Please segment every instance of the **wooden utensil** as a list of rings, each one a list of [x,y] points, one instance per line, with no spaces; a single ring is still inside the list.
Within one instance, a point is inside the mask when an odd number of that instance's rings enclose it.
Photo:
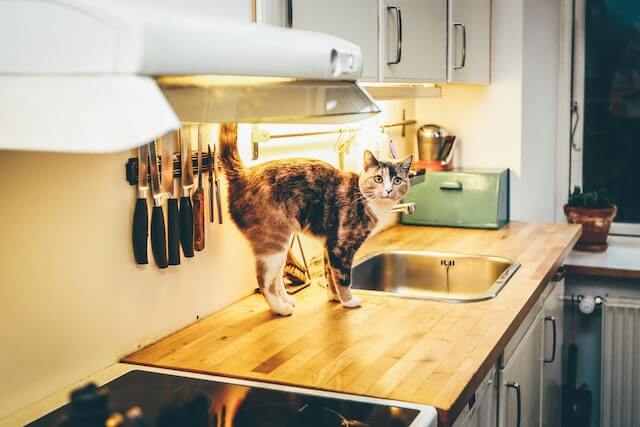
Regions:
[[[205,246],[204,208],[205,210],[204,191],[202,184],[202,151],[203,139],[206,139],[208,133],[206,127],[200,126],[198,128],[198,153],[197,162],[198,184],[197,188],[194,192],[192,197],[194,217],[194,249],[197,251],[202,251]]]

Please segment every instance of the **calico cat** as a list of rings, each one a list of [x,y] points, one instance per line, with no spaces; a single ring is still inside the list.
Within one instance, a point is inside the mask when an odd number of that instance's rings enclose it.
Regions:
[[[237,128],[235,124],[223,124],[220,128],[220,144],[221,162],[227,176],[229,209],[232,218],[249,242],[256,258],[256,272],[258,284],[272,311],[281,315],[292,315],[294,298],[286,293],[282,278],[289,244],[293,233],[303,231],[325,240],[325,270],[329,300],[341,302],[344,307],[359,307],[362,301],[351,293],[351,268],[354,255],[366,238],[382,224],[392,208],[409,190],[409,171],[412,160],[411,154],[402,160],[380,161],[368,150],[364,155],[364,174],[343,172],[322,161],[306,159],[292,159],[271,161],[248,168],[244,167],[237,150]]]

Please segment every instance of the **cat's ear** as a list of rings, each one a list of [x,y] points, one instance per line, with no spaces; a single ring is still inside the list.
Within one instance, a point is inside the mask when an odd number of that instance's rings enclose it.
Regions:
[[[378,167],[379,163],[371,151],[365,149],[364,154],[364,169],[365,171],[373,167]]]
[[[402,170],[408,175],[413,159],[413,154],[409,154],[409,155],[399,161],[399,165]]]

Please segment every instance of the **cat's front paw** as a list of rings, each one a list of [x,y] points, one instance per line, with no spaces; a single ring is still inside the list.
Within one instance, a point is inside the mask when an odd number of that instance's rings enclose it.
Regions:
[[[280,307],[274,308],[272,306],[272,311],[276,314],[283,316],[290,316],[293,312],[293,305],[292,305],[288,303],[282,303]]]
[[[361,306],[362,304],[362,299],[356,296],[352,296],[352,298],[348,301],[343,301],[342,303],[343,307],[350,308],[356,308]]]

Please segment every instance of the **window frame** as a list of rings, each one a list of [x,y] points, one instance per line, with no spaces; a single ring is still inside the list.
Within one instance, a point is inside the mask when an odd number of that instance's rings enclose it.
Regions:
[[[565,139],[565,143],[560,143],[563,139],[559,139],[559,150],[568,150],[569,154],[567,164],[566,155],[559,156],[559,160],[565,157],[564,166],[560,166],[558,173],[559,181],[558,188],[566,203],[570,189],[577,185],[582,186],[583,182],[583,156],[584,116],[585,56],[586,14],[586,0],[563,0],[563,12],[569,12],[567,17],[565,13],[563,21],[565,25],[572,16],[573,24],[573,43],[563,41],[563,55],[567,54],[566,49],[568,48],[572,57],[569,75],[570,86],[573,96],[569,95],[569,104],[565,103],[566,99],[561,92],[559,96],[563,110],[577,102],[577,111],[580,119],[576,128],[572,144],[571,137]],[[640,223],[619,223],[613,222],[609,234],[640,237]],[[569,129],[575,118],[574,113],[569,113]],[[564,33],[565,37],[571,37],[571,31]],[[559,178],[565,176],[564,180]]]

